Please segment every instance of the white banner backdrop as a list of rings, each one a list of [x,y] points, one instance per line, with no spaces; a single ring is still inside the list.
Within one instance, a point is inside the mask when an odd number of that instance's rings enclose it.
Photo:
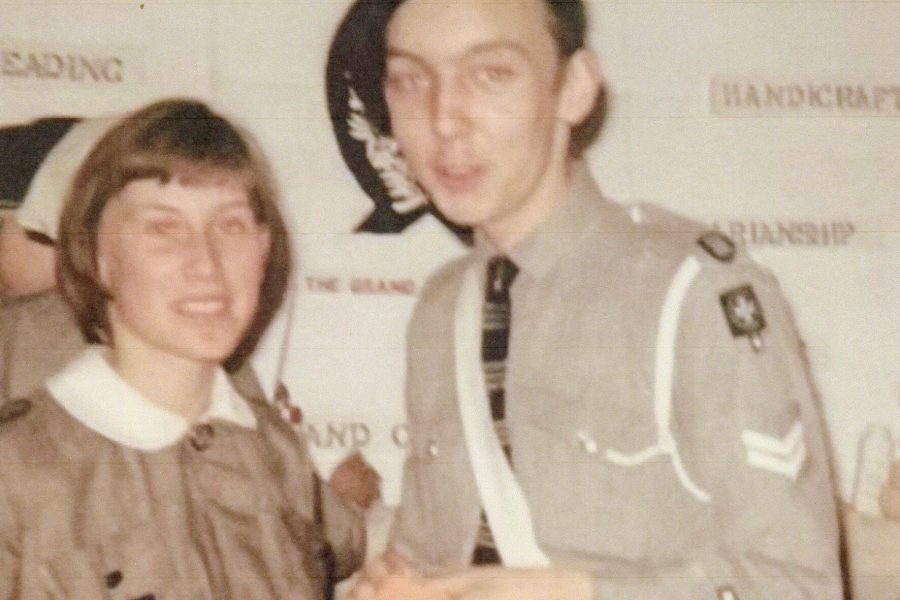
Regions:
[[[610,114],[600,140],[587,157],[606,194],[619,201],[654,201],[717,227],[739,239],[781,278],[807,344],[836,455],[842,497],[850,497],[859,436],[868,423],[883,424],[900,437],[900,305],[897,275],[900,265],[899,161],[900,113],[900,2],[604,2],[591,1],[592,35],[611,94]],[[130,109],[166,95],[203,97],[252,129],[273,161],[293,231],[298,268],[292,317],[286,311],[263,344],[257,362],[271,391],[278,371],[306,416],[304,425],[323,471],[354,449],[361,449],[383,475],[386,502],[397,502],[405,436],[402,398],[404,327],[424,279],[437,265],[465,250],[456,237],[430,215],[420,218],[399,234],[352,233],[375,207],[343,160],[331,126],[325,88],[325,69],[331,39],[349,0],[319,0],[300,3],[0,3],[0,124],[14,124],[49,115],[93,115]]]

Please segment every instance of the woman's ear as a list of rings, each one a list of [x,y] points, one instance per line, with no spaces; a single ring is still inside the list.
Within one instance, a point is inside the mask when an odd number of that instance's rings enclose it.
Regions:
[[[586,119],[594,108],[604,83],[600,68],[599,61],[594,53],[588,49],[582,48],[575,52],[566,62],[564,76],[560,93],[560,101],[558,111],[558,117],[572,127],[577,126]]]

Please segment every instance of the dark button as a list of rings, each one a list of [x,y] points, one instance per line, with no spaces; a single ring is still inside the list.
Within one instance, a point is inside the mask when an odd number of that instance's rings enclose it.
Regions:
[[[198,451],[204,451],[212,445],[214,434],[213,426],[207,423],[196,425],[194,428],[191,435],[190,441],[193,448]]]
[[[105,581],[107,589],[114,589],[121,583],[123,579],[123,573],[119,570],[115,570],[108,573],[105,577]]]

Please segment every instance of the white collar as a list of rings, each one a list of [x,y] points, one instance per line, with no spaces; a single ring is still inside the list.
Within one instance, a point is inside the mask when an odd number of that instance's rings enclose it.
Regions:
[[[94,347],[86,350],[60,372],[47,380],[47,387],[51,394],[65,410],[84,425],[103,436],[122,445],[143,451],[158,451],[179,441],[189,430],[193,424],[186,419],[162,408],[149,401],[120,377],[103,356],[105,347]],[[221,367],[215,374],[210,408],[195,421],[204,422],[216,419],[231,422],[249,429],[256,429],[256,418],[251,408],[232,386]]]

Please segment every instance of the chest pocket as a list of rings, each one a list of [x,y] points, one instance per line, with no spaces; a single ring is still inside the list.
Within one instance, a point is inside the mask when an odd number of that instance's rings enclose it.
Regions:
[[[559,391],[532,388],[531,393],[537,395],[529,405],[542,408],[523,417],[516,427],[513,449],[513,464],[529,503],[539,543],[549,551],[581,554],[620,561],[650,561],[677,558],[679,546],[689,535],[698,504],[682,490],[668,461],[661,459],[627,467],[611,463],[606,456],[608,450],[643,445],[654,436],[652,419],[612,427],[622,416],[605,409],[602,400],[590,396],[590,390],[583,390],[575,397],[559,397]],[[567,410],[551,411],[545,407],[563,407]]]
[[[39,586],[45,591],[46,597],[56,600],[176,600],[177,596],[175,589],[176,574],[161,542],[152,524],[147,524],[130,531],[108,535],[91,547],[73,545],[62,548],[39,566],[37,576]]]

